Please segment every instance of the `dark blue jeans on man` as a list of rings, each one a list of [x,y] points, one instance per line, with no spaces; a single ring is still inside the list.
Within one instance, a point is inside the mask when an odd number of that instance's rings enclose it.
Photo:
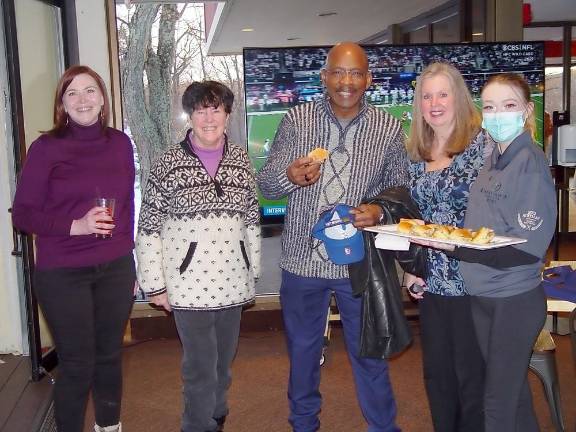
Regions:
[[[400,430],[395,426],[396,406],[388,372],[388,366],[386,360],[361,358],[359,354],[361,315],[361,298],[353,296],[349,279],[327,279],[302,277],[283,270],[282,274],[281,301],[290,362],[290,372],[288,393],[290,408],[289,421],[295,432],[313,432],[318,430],[320,426],[318,415],[321,409],[320,378],[320,359],[322,354],[323,340],[329,303],[332,293],[335,295],[344,331],[345,340],[356,386],[357,397],[363,414],[368,424],[368,432],[396,432]]]

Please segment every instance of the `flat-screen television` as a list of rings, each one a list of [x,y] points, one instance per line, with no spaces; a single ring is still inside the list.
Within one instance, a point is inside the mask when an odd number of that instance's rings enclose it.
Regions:
[[[449,62],[458,68],[466,81],[476,103],[480,106],[479,93],[488,77],[501,72],[521,73],[530,84],[536,112],[537,126],[536,140],[542,146],[544,103],[544,42],[507,42],[501,43],[435,44],[415,45],[375,45],[365,46],[373,79],[371,87],[366,91],[367,101],[388,112],[402,121],[405,131],[410,131],[411,113],[416,78],[429,63],[438,61]],[[245,48],[243,54],[246,110],[247,114],[247,149],[255,169],[259,170],[265,162],[281,118],[290,107],[321,98],[324,92],[320,77],[320,72],[330,47],[319,46],[314,47],[264,48]],[[285,200],[267,200],[260,193],[259,200],[263,224],[280,222],[285,211]]]

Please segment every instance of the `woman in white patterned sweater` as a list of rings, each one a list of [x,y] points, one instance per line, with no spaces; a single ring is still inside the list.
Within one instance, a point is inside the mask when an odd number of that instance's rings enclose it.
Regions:
[[[182,142],[168,149],[152,167],[142,204],[136,246],[139,266],[138,280],[151,302],[173,312],[183,348],[182,373],[184,388],[183,432],[208,432],[221,430],[228,411],[226,394],[231,380],[231,365],[237,346],[242,306],[254,300],[254,280],[259,276],[260,246],[259,212],[253,171],[244,148],[228,142],[225,130],[234,97],[231,90],[217,81],[193,82],[186,90],[182,99],[183,108],[190,117],[192,127]]]

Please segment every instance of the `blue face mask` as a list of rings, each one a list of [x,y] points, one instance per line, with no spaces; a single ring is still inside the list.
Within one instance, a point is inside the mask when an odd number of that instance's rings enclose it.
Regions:
[[[487,113],[483,113],[483,119],[482,126],[496,142],[510,142],[524,131],[524,111],[518,111],[516,112],[507,112]]]

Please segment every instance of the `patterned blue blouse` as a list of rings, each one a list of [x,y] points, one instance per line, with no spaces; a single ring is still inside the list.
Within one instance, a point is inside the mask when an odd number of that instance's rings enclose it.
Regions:
[[[486,139],[484,132],[480,132],[464,152],[455,156],[451,164],[446,168],[429,172],[425,172],[425,161],[410,163],[410,185],[411,195],[418,205],[423,218],[427,222],[462,227],[467,206],[471,182],[475,180],[488,152],[487,146],[492,148],[490,141]],[[459,271],[459,260],[448,257],[441,251],[428,247],[428,277],[426,281],[427,291],[436,294],[450,296],[459,296],[466,295],[464,282]]]

